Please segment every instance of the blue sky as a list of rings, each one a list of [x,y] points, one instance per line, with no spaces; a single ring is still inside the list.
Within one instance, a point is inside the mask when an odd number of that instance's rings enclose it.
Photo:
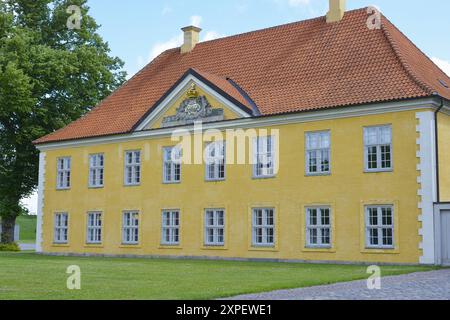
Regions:
[[[89,0],[90,13],[102,26],[99,32],[110,45],[113,54],[123,59],[126,63],[125,67],[130,76],[137,72],[157,54],[162,50],[179,45],[182,39],[180,28],[189,25],[193,22],[203,28],[202,39],[207,39],[236,34],[324,15],[328,8],[328,0],[222,0],[126,0]],[[375,5],[428,55],[441,60],[445,68],[445,61],[450,62],[450,19],[447,18],[450,11],[450,1],[438,0],[368,0],[347,0],[347,9],[353,9]],[[450,73],[450,63],[446,66]]]
[[[328,8],[328,0],[175,0],[89,0],[90,13],[101,26],[99,32],[109,44],[113,54],[125,61],[125,68],[131,77],[156,55],[166,49],[179,46],[182,39],[181,28],[193,23],[203,28],[202,40],[232,35],[324,15]],[[450,20],[448,16],[450,12],[450,0],[347,0],[348,10],[375,5],[420,48],[450,75]],[[24,203],[32,213],[36,213],[37,201],[35,194],[29,199],[25,199]]]

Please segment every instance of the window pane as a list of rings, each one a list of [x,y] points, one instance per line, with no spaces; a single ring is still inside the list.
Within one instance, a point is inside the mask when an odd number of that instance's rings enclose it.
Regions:
[[[317,209],[310,209],[310,222],[309,222],[311,226],[316,226],[317,224]]]
[[[330,210],[328,209],[322,209],[321,211],[322,215],[321,218],[322,222],[321,220],[322,225],[328,225],[332,224],[330,222]]]
[[[378,229],[369,229],[369,239],[370,245],[375,246],[379,245],[378,234],[379,236]]]
[[[383,226],[389,226],[393,225],[392,215],[392,211],[391,208],[382,208],[382,222]]]
[[[309,154],[309,171],[310,173],[314,173],[318,172],[318,165],[317,152],[315,151],[310,151]]]
[[[268,210],[267,213],[267,220],[266,224],[270,226],[274,225],[274,217],[273,212],[272,210]]]
[[[322,150],[321,153],[321,171],[324,172],[329,172],[330,170],[330,151],[328,150]]]
[[[326,245],[329,245],[331,243],[330,236],[330,229],[326,228],[322,229],[322,240],[321,238],[322,244]]]
[[[319,244],[318,243],[318,230],[316,229],[311,229],[309,230],[310,236],[310,244],[315,245]]]
[[[375,146],[371,147],[368,147],[367,150],[367,154],[368,160],[367,158],[368,164],[368,169],[377,169],[378,167],[377,158],[378,160],[377,153],[377,147]]]
[[[392,131],[391,127],[382,127],[380,130],[380,136],[381,134],[380,141],[381,139],[380,144],[391,144],[392,142]]]
[[[224,212],[222,211],[218,211],[217,220],[217,225],[222,226],[224,225]]]
[[[383,245],[388,246],[392,246],[393,244],[393,230],[390,228],[385,228],[381,231],[383,231]]]
[[[369,213],[369,225],[372,226],[377,226],[378,224],[378,212],[377,208],[370,208],[368,209]]]
[[[378,128],[365,128],[365,142],[366,146],[371,145],[375,145],[379,143],[378,136]]]
[[[323,132],[325,133],[321,133],[320,136],[321,139],[320,148],[329,148],[330,146],[330,133],[328,132]]]
[[[381,164],[383,169],[391,168],[391,146],[389,145],[385,146],[381,146],[381,159],[382,163]]]

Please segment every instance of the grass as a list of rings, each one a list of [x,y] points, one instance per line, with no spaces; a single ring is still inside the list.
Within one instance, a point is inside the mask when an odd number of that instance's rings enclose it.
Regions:
[[[35,243],[36,235],[36,227],[37,217],[35,216],[20,216],[16,219],[16,223],[20,226],[20,238],[19,243]]]
[[[320,265],[273,263],[185,260],[100,258],[56,257],[42,256],[30,253],[0,253],[0,300],[13,299],[36,299],[43,300],[66,299],[101,299],[174,300],[183,299],[204,300],[244,294],[303,287],[363,279],[367,279],[366,267],[349,265]],[[72,265],[78,265],[81,269],[81,290],[69,291],[66,286],[67,277],[66,268]],[[382,266],[383,276],[433,270],[435,268],[418,266]]]

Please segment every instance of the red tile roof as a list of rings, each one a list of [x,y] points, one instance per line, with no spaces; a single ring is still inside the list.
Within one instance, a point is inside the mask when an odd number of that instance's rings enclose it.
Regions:
[[[201,43],[190,53],[182,55],[179,48],[171,49],[163,53],[85,116],[62,129],[35,141],[37,144],[59,141],[117,134],[130,132],[158,101],[186,71],[192,68],[245,106],[250,107],[248,101],[227,79],[231,79],[254,101],[262,116],[396,100],[425,97],[437,94],[450,100],[450,89],[444,87],[439,80],[450,84],[450,78],[441,70],[387,19],[382,16],[382,29],[370,31],[366,24],[369,16],[364,9],[347,12],[340,23],[327,24],[324,17],[284,25]]]

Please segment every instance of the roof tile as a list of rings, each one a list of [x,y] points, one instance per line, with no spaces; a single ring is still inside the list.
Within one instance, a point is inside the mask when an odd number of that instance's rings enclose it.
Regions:
[[[226,79],[232,79],[254,101],[262,115],[268,115],[354,105],[375,102],[425,97],[436,93],[450,100],[450,90],[440,84],[439,80],[450,83],[450,78],[441,70],[389,21],[383,16],[381,30],[369,30],[366,25],[368,15],[365,8],[347,12],[340,23],[327,24],[324,17],[293,23],[225,38],[199,43],[191,53],[182,55],[179,48],[171,49],[163,53],[85,116],[62,129],[35,141],[36,144],[58,141],[100,136],[130,132],[141,119],[187,70],[193,69],[244,105],[250,107],[248,102]]]

